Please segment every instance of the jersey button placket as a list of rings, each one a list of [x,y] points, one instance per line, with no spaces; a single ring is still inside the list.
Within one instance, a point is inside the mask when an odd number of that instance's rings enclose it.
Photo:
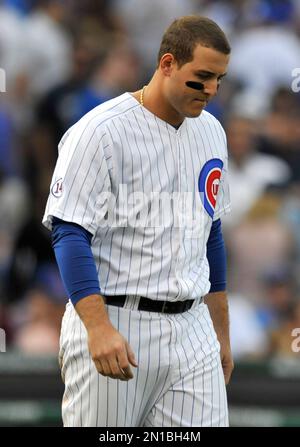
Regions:
[[[184,265],[184,232],[183,221],[184,199],[184,193],[186,192],[187,184],[186,179],[185,166],[184,153],[182,153],[181,140],[180,134],[178,131],[176,134],[176,149],[177,155],[178,183],[179,201],[178,205],[179,219],[179,248],[177,262],[177,271],[180,272],[180,276],[182,276]],[[180,281],[180,290],[178,298],[182,298],[182,294],[186,294],[182,287],[182,281]]]

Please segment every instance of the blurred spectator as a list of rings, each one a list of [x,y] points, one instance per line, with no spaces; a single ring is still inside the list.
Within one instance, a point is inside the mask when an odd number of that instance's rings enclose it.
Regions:
[[[138,81],[138,64],[135,55],[123,36],[110,35],[99,33],[92,35],[80,34],[75,44],[73,59],[73,68],[72,75],[67,81],[51,90],[42,100],[36,110],[37,122],[42,128],[43,134],[50,133],[49,138],[55,137],[54,142],[55,160],[57,153],[57,144],[67,129],[93,108],[107,100],[122,93],[127,90],[134,89]]]
[[[105,32],[112,33],[116,32],[117,34],[124,29],[122,16],[119,16],[119,12],[117,8],[112,7],[114,0],[81,0],[80,2],[76,0],[68,0],[69,6],[69,12],[72,11],[73,19],[73,26],[77,28],[78,22],[87,21],[89,29],[90,28],[96,25],[98,29],[101,29]],[[125,3],[129,0],[126,0],[122,3]]]
[[[294,266],[296,277],[300,278],[300,219],[300,183],[295,183],[286,191],[285,198],[283,205],[281,209],[280,218],[291,232],[295,243],[294,248],[295,253]]]
[[[263,287],[261,279],[263,273],[267,269],[276,268],[280,265],[288,265],[293,253],[294,242],[291,233],[279,219],[280,209],[282,203],[280,197],[272,193],[265,193],[253,206],[244,219],[239,225],[235,226],[233,232],[228,232],[227,237],[228,248],[231,259],[231,268],[229,272],[229,277],[230,289],[235,293],[240,293],[252,300],[252,302],[258,305],[263,294]]]
[[[19,177],[3,177],[0,171],[0,212],[1,216],[0,229],[14,237],[19,230],[21,225],[28,216],[28,207],[29,205],[28,192],[24,183]]]
[[[2,292],[3,286],[3,278],[5,277],[7,266],[10,260],[11,252],[16,236],[28,215],[28,207],[29,201],[27,188],[23,181],[17,177],[5,177],[2,173],[0,168],[0,213],[1,217],[0,226],[0,292]]]
[[[139,81],[139,69],[138,60],[134,51],[125,36],[120,35],[115,37],[112,41],[103,60],[96,68],[95,72],[91,75],[90,87],[98,96],[106,98],[111,98],[127,91],[133,91]]]
[[[60,83],[68,77],[70,73],[71,60],[72,50],[71,37],[66,31],[63,24],[68,13],[65,2],[58,0],[39,0],[35,5],[35,9],[29,14],[24,22],[24,28],[23,32],[26,37],[23,49],[26,55],[25,69],[28,79],[28,88],[30,97],[37,98],[44,94],[56,85]]]
[[[253,205],[263,194],[268,186],[273,185],[283,185],[287,183],[290,178],[290,171],[288,165],[277,157],[257,152],[257,123],[253,120],[232,115],[226,122],[225,128],[227,136],[229,155],[230,189],[232,205],[232,210],[230,214],[223,219],[226,226],[234,226],[238,225]]]
[[[57,355],[59,347],[59,326],[63,313],[62,307],[58,313],[58,307],[54,304],[46,293],[38,289],[36,290],[31,290],[27,298],[27,301],[25,309],[25,316],[26,320],[20,328],[16,329],[16,333],[14,339],[13,347],[26,354],[33,355]]]
[[[51,244],[51,234],[43,228],[40,224],[44,210],[48,189],[43,190],[41,184],[41,190],[37,190],[32,202],[27,219],[22,225],[15,240],[11,253],[10,260],[7,270],[4,290],[6,301],[10,304],[22,300],[24,296],[30,288],[41,266],[47,263],[51,263],[55,266],[55,259]]]
[[[18,161],[15,154],[14,147],[15,137],[13,131],[13,122],[12,118],[8,112],[5,108],[3,103],[0,103],[0,169],[1,173],[5,176],[10,176],[16,174]]]
[[[272,356],[283,357],[293,357],[297,359],[299,358],[299,352],[294,352],[292,348],[292,343],[294,339],[292,335],[293,330],[300,327],[300,299],[299,299],[293,303],[286,318],[277,328],[273,329],[270,333],[270,342],[269,351]]]
[[[244,28],[245,24],[245,11],[247,7],[247,0],[228,0],[214,1],[206,0],[200,3],[197,12],[202,15],[207,16],[218,23],[224,31],[230,38],[238,30]]]
[[[0,67],[4,69],[6,73],[7,88],[9,89],[13,88],[16,78],[21,71],[24,58],[23,47],[24,36],[23,27],[23,22],[15,10],[4,6],[2,0],[0,3]]]
[[[294,356],[291,345],[293,340],[292,335],[293,329],[300,327],[300,300],[297,294],[297,287],[291,271],[287,266],[267,272],[264,277],[265,289],[265,303],[258,308],[258,315],[263,328],[268,335],[269,339],[268,355]]]
[[[56,0],[34,0],[30,13],[22,18],[13,8],[0,7],[0,67],[4,67],[6,74],[7,92],[5,96],[6,102],[9,102],[9,111],[14,121],[15,132],[22,132],[33,123],[32,106],[38,98],[58,83],[62,82],[70,74],[71,48],[71,37],[65,28],[64,23],[67,12],[64,1]]]
[[[57,355],[59,344],[59,339],[61,320],[66,302],[64,289],[63,289],[57,267],[53,263],[53,266],[41,266],[38,270],[35,283],[28,293],[23,304],[24,311],[16,328],[16,332],[13,343],[14,347],[26,354],[35,355],[33,354],[44,355],[50,354]],[[17,323],[17,312],[15,318]]]
[[[293,92],[289,89],[285,88],[280,88],[274,92],[272,99],[270,112],[261,121],[260,133],[261,131],[260,147],[263,152],[280,156],[284,160],[289,164],[292,174],[293,180],[300,181],[300,153],[299,149],[300,139],[300,95]]]
[[[7,6],[13,8],[19,13],[23,14],[27,14],[31,9],[34,2],[34,0],[4,0],[3,3]]]
[[[241,110],[251,112],[253,116],[260,116],[268,111],[273,93],[280,85],[291,89],[292,75],[292,70],[299,65],[300,55],[300,43],[295,34],[288,26],[293,16],[293,2],[278,0],[273,1],[261,0],[253,3],[253,27],[237,35],[232,42],[232,56],[230,64],[230,76],[243,82],[244,89],[238,103]],[[282,27],[282,23],[287,23],[286,27]]]
[[[256,308],[252,301],[240,295],[233,295],[229,294],[230,312],[230,332],[232,353],[235,360],[258,358],[264,356],[268,350],[268,340],[266,332],[260,323]]]
[[[141,61],[145,74],[145,79],[148,79],[157,63],[156,59],[162,34],[169,24],[175,19],[180,16],[195,13],[196,8],[194,0],[135,0],[113,0],[110,2],[112,10],[120,17],[124,25],[124,28],[129,38]]]
[[[269,332],[278,328],[282,323],[286,322],[289,318],[296,299],[296,293],[295,284],[293,280],[291,271],[287,265],[283,265],[269,270],[266,266],[263,275],[263,279],[264,289],[263,298],[258,306],[258,315],[261,323],[265,330]]]

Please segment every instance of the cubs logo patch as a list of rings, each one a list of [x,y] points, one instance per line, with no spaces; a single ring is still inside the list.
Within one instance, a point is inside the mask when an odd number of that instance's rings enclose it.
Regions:
[[[201,171],[199,176],[198,183],[198,188],[200,195],[201,200],[206,211],[212,219],[213,218],[216,202],[217,195],[219,187],[223,164],[222,160],[215,158],[206,162]]]
[[[54,197],[58,198],[62,196],[63,188],[63,179],[61,178],[55,182],[51,188],[51,192]]]

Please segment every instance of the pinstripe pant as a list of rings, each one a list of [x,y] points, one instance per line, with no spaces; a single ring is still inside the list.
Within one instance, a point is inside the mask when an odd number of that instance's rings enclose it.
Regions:
[[[112,323],[128,341],[134,352],[139,366],[133,369],[134,378],[127,382],[105,377],[98,373],[88,351],[87,332],[71,303],[67,304],[62,324],[59,359],[65,388],[62,404],[62,414],[64,426],[129,427],[139,426],[150,427],[185,427],[228,426],[228,415],[226,391],[219,353],[220,348],[207,307],[204,303],[196,304],[188,311],[181,314],[166,314],[134,310],[132,303],[127,303],[127,308],[120,308],[113,306],[107,306],[107,310]]]

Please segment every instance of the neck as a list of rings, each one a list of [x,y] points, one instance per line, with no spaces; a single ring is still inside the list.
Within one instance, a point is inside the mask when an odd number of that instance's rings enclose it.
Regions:
[[[184,116],[180,115],[171,105],[166,98],[163,93],[162,83],[155,73],[151,80],[144,90],[144,105],[148,110],[161,119],[174,126],[179,126],[184,120]]]

